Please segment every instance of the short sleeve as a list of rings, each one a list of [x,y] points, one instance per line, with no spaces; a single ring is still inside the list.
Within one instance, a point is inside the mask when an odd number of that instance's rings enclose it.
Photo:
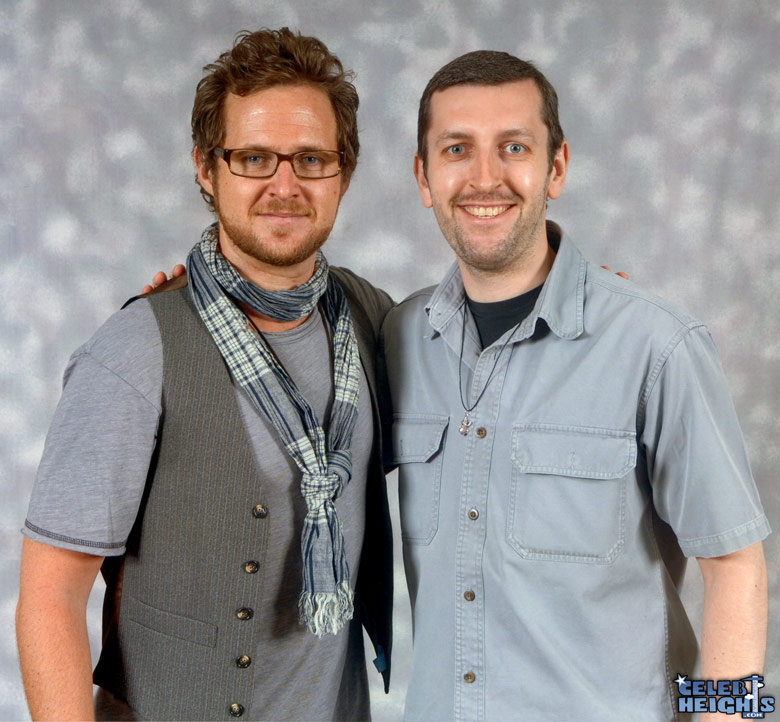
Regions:
[[[137,514],[154,448],[161,411],[162,347],[157,325],[148,302],[137,301],[111,317],[90,341],[73,354],[65,371],[63,391],[47,436],[23,531],[29,538],[63,548],[104,556],[121,555],[125,550],[125,544]]]
[[[655,509],[674,531],[685,556],[709,557],[725,555],[761,540],[771,532],[762,508],[747,456],[742,435],[715,345],[706,327],[696,326],[686,332],[672,348],[647,387],[642,442],[646,455]]]

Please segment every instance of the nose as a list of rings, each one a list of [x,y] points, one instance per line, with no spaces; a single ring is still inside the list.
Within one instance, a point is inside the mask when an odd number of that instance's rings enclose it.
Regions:
[[[471,172],[470,183],[476,190],[484,192],[491,191],[499,187],[502,182],[502,168],[499,156],[496,150],[491,149],[480,152],[475,157],[470,169]]]
[[[300,189],[299,180],[293,170],[292,163],[288,160],[281,160],[274,175],[268,179],[268,191],[273,195],[280,198],[284,198],[293,197],[299,193]]]

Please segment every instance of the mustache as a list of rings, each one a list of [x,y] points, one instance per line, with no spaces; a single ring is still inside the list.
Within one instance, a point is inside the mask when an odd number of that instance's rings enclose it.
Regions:
[[[261,205],[254,206],[253,212],[257,214],[276,213],[287,213],[306,216],[311,215],[311,210],[309,207],[294,201],[268,200]]]

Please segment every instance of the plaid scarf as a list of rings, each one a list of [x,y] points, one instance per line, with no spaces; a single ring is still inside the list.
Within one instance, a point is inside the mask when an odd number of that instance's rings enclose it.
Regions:
[[[204,231],[200,242],[194,246],[187,259],[190,292],[195,306],[225,361],[235,382],[245,390],[254,405],[276,429],[286,449],[302,473],[301,490],[308,509],[302,530],[303,588],[299,601],[300,620],[319,638],[326,633],[335,634],[353,614],[353,598],[341,524],[334,503],[351,477],[351,439],[357,416],[360,367],[357,344],[346,299],[337,282],[329,276],[327,262],[321,251],[317,253],[315,272],[308,282],[292,290],[273,292],[264,289],[241,277],[217,250],[218,226],[216,222]],[[300,319],[311,313],[322,297],[325,317],[332,331],[332,347],[334,367],[334,397],[327,437],[312,408],[261,337],[250,331],[247,318],[235,302],[242,301],[258,312],[275,319],[285,321]]]

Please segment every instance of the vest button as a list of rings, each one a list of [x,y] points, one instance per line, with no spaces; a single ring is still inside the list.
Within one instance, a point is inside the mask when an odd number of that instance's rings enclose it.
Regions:
[[[268,513],[267,508],[262,504],[258,504],[252,509],[252,514],[254,517],[259,519],[266,518]]]
[[[240,656],[236,659],[236,663],[237,667],[244,669],[250,666],[251,662],[251,657],[245,654]]]
[[[476,431],[477,436],[480,438],[484,438],[487,434],[487,430],[483,427],[479,427]]]
[[[464,598],[468,601],[470,602],[474,601],[475,597],[475,593],[471,590],[467,590],[464,594]]]
[[[474,520],[478,519],[479,515],[479,511],[475,508],[473,508],[469,510],[468,515],[469,519]]]
[[[463,675],[463,677],[465,682],[470,684],[474,682],[475,682],[476,677],[474,673],[472,672],[468,672]]]
[[[229,707],[229,712],[232,717],[238,717],[242,716],[244,712],[244,708],[241,704],[237,703],[232,703]]]
[[[236,615],[238,619],[243,620],[250,620],[253,616],[253,610],[250,608],[241,608],[236,611]]]
[[[259,563],[254,560],[250,560],[245,563],[244,568],[246,573],[252,574],[256,573],[259,569]]]

